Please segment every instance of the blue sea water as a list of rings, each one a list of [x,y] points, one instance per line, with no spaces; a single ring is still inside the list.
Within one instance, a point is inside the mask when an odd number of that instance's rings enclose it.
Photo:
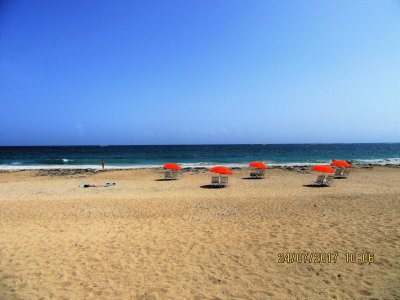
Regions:
[[[272,144],[262,145],[258,144],[252,145],[179,145],[157,146],[68,146],[24,147],[0,147],[0,169],[30,169],[53,168],[99,168],[103,159],[109,168],[126,168],[159,167],[168,162],[178,162],[184,167],[207,167],[219,164],[230,166],[244,166],[253,161],[264,161],[271,165],[310,165],[324,163],[328,163],[333,159],[353,160],[357,163],[388,164],[400,164],[400,143],[389,143],[387,144]]]

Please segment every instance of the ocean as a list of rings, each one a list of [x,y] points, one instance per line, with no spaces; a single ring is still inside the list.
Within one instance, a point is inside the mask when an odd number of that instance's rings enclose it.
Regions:
[[[357,164],[400,164],[400,143],[387,143],[371,144],[362,143],[358,144],[296,144],[212,145],[180,145],[146,146],[48,146],[26,147],[0,147],[0,169],[6,170],[19,169],[81,168],[90,168],[99,169],[103,159],[107,168],[143,168],[160,167],[166,163],[171,162],[179,163],[184,167],[208,167],[220,164],[228,166],[247,166],[250,161],[263,161],[272,166],[277,165],[304,165],[327,164],[333,159],[352,160]]]

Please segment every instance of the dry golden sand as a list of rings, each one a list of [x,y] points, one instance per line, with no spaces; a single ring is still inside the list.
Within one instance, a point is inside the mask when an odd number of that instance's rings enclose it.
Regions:
[[[268,170],[266,180],[244,180],[247,171],[237,171],[230,179],[230,187],[223,189],[209,189],[199,187],[210,182],[210,173],[186,173],[183,179],[178,181],[155,181],[161,176],[157,170],[135,170],[100,173],[83,178],[34,176],[35,172],[0,173],[0,298],[9,299],[294,299],[400,299],[400,168],[378,167],[371,169],[356,169],[347,180],[336,180],[332,188],[312,188],[303,186],[316,178],[316,174],[306,174],[281,170]],[[278,252],[339,252],[338,263],[278,263]],[[376,258],[374,263],[346,263],[344,257],[345,252],[372,252]],[[80,182],[103,183],[109,181],[117,182],[116,186],[105,188],[78,188]]]

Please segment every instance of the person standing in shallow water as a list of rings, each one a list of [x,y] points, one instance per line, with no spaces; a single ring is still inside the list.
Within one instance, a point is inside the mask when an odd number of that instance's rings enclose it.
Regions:
[[[102,160],[101,164],[102,166],[103,171],[105,167],[105,163],[104,160]]]

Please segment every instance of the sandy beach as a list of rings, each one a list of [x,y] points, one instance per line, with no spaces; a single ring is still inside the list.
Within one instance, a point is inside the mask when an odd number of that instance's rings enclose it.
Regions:
[[[58,176],[36,171],[0,172],[0,299],[400,299],[400,168],[387,167],[355,168],[347,180],[336,180],[331,188],[313,188],[305,186],[314,180],[318,174],[277,169],[268,169],[264,180],[247,180],[248,170],[235,170],[229,181],[231,186],[221,189],[201,187],[210,183],[211,173],[202,170],[186,172],[180,181],[162,181],[162,171],[155,169],[127,170]],[[312,260],[279,263],[280,253],[337,253],[337,260],[323,263]],[[346,262],[346,253],[367,254],[373,254],[373,262]],[[103,184],[106,182],[116,182],[112,187],[80,188],[81,183]]]

